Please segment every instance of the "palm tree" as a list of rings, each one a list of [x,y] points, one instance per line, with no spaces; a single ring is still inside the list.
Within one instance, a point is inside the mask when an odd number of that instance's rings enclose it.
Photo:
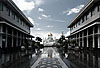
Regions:
[[[38,48],[42,48],[42,45],[39,43],[43,41],[42,40],[40,37],[36,37],[36,41],[38,41],[36,43]]]
[[[36,41],[41,42],[42,42],[42,39],[40,37],[36,37]]]

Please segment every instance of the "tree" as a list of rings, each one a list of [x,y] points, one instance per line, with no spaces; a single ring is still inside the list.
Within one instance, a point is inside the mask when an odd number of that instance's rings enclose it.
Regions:
[[[39,43],[43,41],[42,40],[40,37],[36,37],[36,42],[37,40],[36,44],[38,48],[42,48],[43,46]]]
[[[60,40],[59,38],[58,43],[61,43],[59,44],[63,45],[65,38],[65,36],[63,35],[61,35]]]
[[[36,41],[41,42],[42,42],[42,39],[40,37],[36,37]]]

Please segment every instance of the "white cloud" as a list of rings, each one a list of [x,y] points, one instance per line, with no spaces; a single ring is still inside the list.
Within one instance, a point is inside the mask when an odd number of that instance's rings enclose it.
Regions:
[[[65,23],[67,21],[59,20],[51,18],[51,15],[42,14],[42,17],[45,17],[47,20],[52,21],[61,22]],[[38,17],[38,19],[39,19],[39,18]],[[41,19],[41,18],[40,17],[40,19]]]
[[[28,17],[29,21],[34,25],[35,24],[33,19],[30,17]]]
[[[38,8],[39,13],[40,12],[43,12],[45,10],[41,8]]]
[[[62,22],[65,23],[67,21],[60,20],[49,18],[50,21]]]
[[[63,11],[63,15],[64,14],[70,15],[74,13],[78,13],[84,6],[85,5],[80,5],[76,7],[75,8],[69,9],[65,11]]]
[[[28,10],[29,11],[35,8],[35,3],[32,1],[28,2],[25,0],[19,0],[21,1],[17,0],[13,0],[16,5],[21,9],[19,10],[25,11],[23,10]]]
[[[54,26],[49,25],[45,27],[51,28]]]
[[[41,31],[43,29],[39,28],[34,29],[37,31]]]
[[[48,15],[42,14],[42,16],[46,18],[50,17],[52,16]]]
[[[39,6],[44,3],[44,0],[34,0],[36,6]]]
[[[70,35],[70,31],[68,31],[65,35],[65,36],[69,36]]]
[[[37,18],[40,20],[43,18],[39,17]]]

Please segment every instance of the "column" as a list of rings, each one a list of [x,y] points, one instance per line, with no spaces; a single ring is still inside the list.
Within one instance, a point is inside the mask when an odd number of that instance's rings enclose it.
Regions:
[[[22,43],[24,44],[24,34],[22,32],[22,41],[23,39]]]
[[[16,43],[16,47],[18,47],[18,30],[17,32]]]
[[[82,48],[84,48],[84,30],[82,33]]]
[[[95,62],[95,56],[93,56],[93,68],[95,68],[96,63]]]
[[[89,47],[88,40],[88,28],[87,31],[87,47]]]
[[[98,48],[100,48],[100,34],[98,37]]]
[[[14,33],[12,28],[12,48],[13,46],[14,38],[13,37]]]
[[[20,36],[20,46],[22,45],[21,42],[22,44],[21,39],[22,41],[21,37],[21,33],[19,32],[20,33],[19,38]]]
[[[7,34],[8,30],[6,25],[6,36],[5,34],[6,38],[6,41],[5,46],[7,49],[7,44],[8,40],[7,42],[8,36],[8,32]]]
[[[2,35],[0,35],[0,46],[2,49]]]
[[[0,46],[2,49],[2,35],[0,34]],[[2,24],[0,24],[0,32],[1,34],[2,30]]]
[[[98,35],[98,48],[100,48],[100,35]],[[100,33],[100,24],[98,27],[98,33]]]
[[[95,27],[93,25],[93,37],[92,35],[93,39],[93,48],[95,48],[95,40],[94,35]]]
[[[79,34],[79,48],[80,46],[80,32]]]

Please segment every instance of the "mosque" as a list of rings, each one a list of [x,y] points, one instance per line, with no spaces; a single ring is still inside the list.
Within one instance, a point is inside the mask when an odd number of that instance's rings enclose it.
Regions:
[[[47,46],[52,46],[54,42],[53,35],[54,34],[50,33],[48,34],[48,38],[44,40],[44,44]]]
[[[54,34],[50,33],[48,35],[47,41],[49,42],[53,42],[54,40],[53,39],[53,35]]]

